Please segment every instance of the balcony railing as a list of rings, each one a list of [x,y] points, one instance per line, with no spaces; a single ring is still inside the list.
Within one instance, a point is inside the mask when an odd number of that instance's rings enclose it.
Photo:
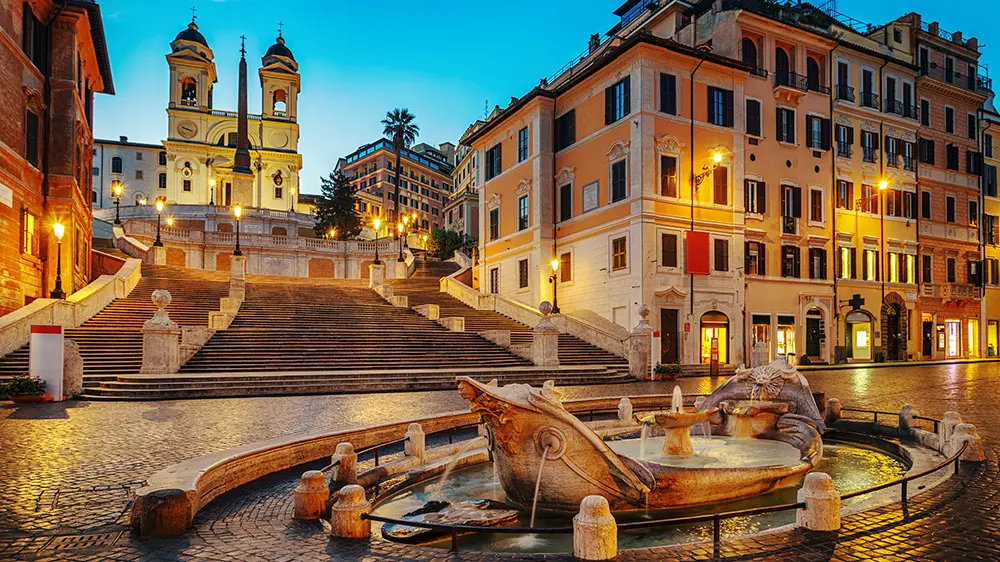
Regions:
[[[883,110],[886,113],[892,113],[900,115],[904,114],[903,113],[903,104],[899,101],[895,99],[886,97],[884,101]]]
[[[887,152],[886,155],[886,165],[890,167],[897,168],[899,167],[899,160],[900,155],[895,153],[891,153]]]
[[[785,234],[798,234],[797,225],[797,218],[793,217],[785,216],[782,219],[782,232]]]
[[[879,97],[875,94],[871,92],[861,92],[861,105],[864,107],[872,108],[877,110],[880,109]]]
[[[837,141],[837,156],[840,157],[850,158],[852,155],[852,148],[850,144],[845,141]]]
[[[877,162],[878,156],[878,150],[874,148],[870,147],[863,147],[863,157],[864,161],[872,163]]]
[[[911,156],[907,156],[903,155],[903,169],[907,171],[916,171],[917,165],[917,159]]]
[[[817,92],[825,95],[829,95],[831,91],[829,86],[822,85],[817,79],[809,79],[807,76],[807,90]]]
[[[774,72],[774,87],[788,87],[804,91],[808,90],[807,78],[792,72],[782,70]]]
[[[980,287],[974,284],[962,283],[952,283],[948,284],[942,284],[938,293],[942,299],[972,298],[976,299],[980,298]]]
[[[756,76],[763,78],[767,78],[769,74],[767,70],[763,68],[759,67],[755,67],[750,70],[750,74]]]
[[[916,105],[910,105],[904,104],[902,107],[902,117],[917,120],[918,118],[918,110]]]
[[[992,80],[983,74],[964,74],[954,69],[950,70],[934,64],[930,64],[921,66],[920,72],[921,76],[925,76],[954,85],[961,88],[976,92],[986,93],[990,91],[992,86]]]
[[[836,100],[845,100],[853,102],[855,101],[855,93],[854,88],[846,85],[838,85],[836,88]]]

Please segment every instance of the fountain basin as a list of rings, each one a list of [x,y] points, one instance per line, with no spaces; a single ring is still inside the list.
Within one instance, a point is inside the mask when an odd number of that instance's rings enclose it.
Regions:
[[[663,429],[666,437],[661,448],[664,455],[686,457],[695,453],[691,442],[690,431],[692,426],[710,420],[717,420],[719,410],[717,408],[702,412],[695,410],[688,410],[657,412],[653,414],[654,422]]]
[[[741,401],[726,401],[719,404],[725,415],[725,434],[740,438],[756,438],[774,431],[781,416],[790,412],[790,403],[781,402]]]

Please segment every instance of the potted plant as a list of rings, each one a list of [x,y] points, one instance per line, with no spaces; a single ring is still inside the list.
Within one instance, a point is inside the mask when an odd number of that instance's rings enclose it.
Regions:
[[[37,378],[33,378],[27,373],[23,373],[19,375],[14,375],[8,383],[2,387],[3,392],[16,404],[35,404],[41,402],[44,398],[44,393],[47,383]]]
[[[680,364],[667,364],[657,363],[655,370],[661,380],[676,380],[680,375],[682,370]]]

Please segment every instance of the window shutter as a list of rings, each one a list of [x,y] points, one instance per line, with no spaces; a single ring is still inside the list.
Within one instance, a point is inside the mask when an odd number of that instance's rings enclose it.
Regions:
[[[725,241],[721,244],[723,256],[723,260],[722,263],[724,264],[723,271],[729,271],[729,246],[728,242]]]
[[[726,263],[724,260],[722,243],[721,245],[719,240],[714,241],[714,270],[721,271],[722,264]]]
[[[760,275],[766,275],[766,269],[765,244],[761,243],[758,246],[758,271]]]
[[[665,261],[663,265],[670,267],[675,267],[678,265],[677,258],[677,239],[675,235],[671,234],[664,234],[662,244],[663,244]]]
[[[714,203],[721,205],[728,205],[728,168],[724,166],[720,166],[713,171],[714,187]]]
[[[918,200],[915,194],[909,198],[910,203],[910,211],[908,216],[915,219],[918,215]]]
[[[849,263],[850,271],[850,279],[857,279],[857,269],[856,265],[857,261],[857,255],[856,248],[851,247],[850,250],[850,265]]]
[[[806,129],[807,137],[806,135],[807,146],[810,148],[819,148],[812,145],[812,123],[815,117],[808,115],[806,117]]]
[[[794,113],[790,110],[786,110],[790,116],[787,120],[787,128],[786,133],[787,141],[793,144],[796,142],[795,135],[795,130]]]
[[[854,128],[852,127],[847,127],[847,142],[850,146],[854,144]]]
[[[761,105],[758,100],[746,100],[746,118],[747,122],[746,133],[755,136],[761,136]]]
[[[785,139],[785,132],[783,126],[782,117],[784,109],[778,108],[775,113],[776,119],[776,136],[780,142],[788,139]]]
[[[726,90],[723,96],[725,106],[724,109],[724,121],[726,127],[734,127],[734,92]]]
[[[825,250],[819,250],[820,260],[820,279],[827,279],[827,254]]]
[[[745,250],[744,255],[745,257],[744,272],[749,272],[751,269],[751,265],[750,242],[745,242]]]
[[[874,280],[880,280],[880,273],[881,253],[881,249],[874,260]]]
[[[607,125],[612,123],[613,119],[613,87],[609,87],[605,89],[605,124]]]
[[[766,183],[760,180],[757,184],[757,208],[759,214],[766,214]]]
[[[802,191],[800,187],[793,187],[793,216],[796,218],[801,218],[802,204]]]
[[[831,147],[831,119],[821,119],[821,150],[829,150]]]
[[[879,146],[880,142],[880,138],[878,134],[871,134],[869,135],[872,140],[872,144],[871,148],[877,150],[881,147]]]
[[[628,115],[631,113],[630,90],[630,76],[626,76],[624,80],[624,84],[623,88],[624,92],[623,99],[623,115]]]

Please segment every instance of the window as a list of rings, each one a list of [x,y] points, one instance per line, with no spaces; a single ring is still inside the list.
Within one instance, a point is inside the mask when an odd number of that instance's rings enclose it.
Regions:
[[[916,278],[915,263],[916,257],[913,255],[906,254],[905,257],[905,263],[904,270],[905,276],[902,282],[909,284],[916,284]]]
[[[197,81],[192,77],[189,76],[182,79],[181,88],[181,105],[188,106],[197,106]]]
[[[660,265],[663,267],[678,267],[678,238],[676,234],[668,233],[661,233],[661,256]]]
[[[499,286],[500,280],[499,271],[499,267],[494,267],[489,270],[489,290],[491,294],[499,294]]]
[[[902,202],[902,192],[898,189],[887,189],[884,196],[886,208],[885,212],[887,216],[902,217],[903,215]]]
[[[922,267],[921,278],[924,283],[932,283],[932,256],[928,254],[921,255],[922,261]]]
[[[879,273],[878,271],[879,267],[878,256],[876,250],[870,249],[864,250],[863,271],[863,279],[869,281],[877,281]]]
[[[992,197],[996,197],[998,192],[997,187],[998,184],[997,179],[997,167],[993,165],[985,165],[983,172],[984,195]]]
[[[191,192],[192,189],[191,184],[191,180],[189,180],[185,179],[184,181],[183,179],[183,191],[186,192]]]
[[[734,100],[732,91],[714,87],[708,85],[708,121],[712,124],[725,127],[733,127],[733,106]]]
[[[830,147],[830,120],[824,118],[812,116],[806,116],[807,135],[807,147],[820,150],[828,150]]]
[[[283,188],[279,186],[274,186],[274,199],[283,199]]]
[[[968,126],[967,130],[968,138],[974,140],[977,138],[977,132],[978,128],[977,119],[975,114],[970,113],[968,116]]]
[[[167,155],[166,151],[160,151],[158,155],[158,164],[161,166],[165,166],[167,163]]]
[[[496,208],[489,211],[489,240],[492,241],[497,240],[500,236],[499,209]]]
[[[824,199],[822,190],[816,189],[811,189],[810,192],[810,216],[809,214],[810,221],[817,223],[821,223],[825,222],[823,203]]]
[[[766,183],[758,180],[746,179],[744,192],[745,196],[745,209],[747,213],[758,214],[762,215],[766,213]]]
[[[142,180],[143,178],[143,171],[141,170],[136,170],[135,173],[135,179],[138,180]]]
[[[956,259],[950,257],[946,259],[947,275],[947,283],[956,283],[957,276],[956,269]]]
[[[22,52],[30,59],[37,69],[44,73],[47,69],[48,29],[34,14],[30,3],[24,1],[23,6],[22,29]]]
[[[984,153],[985,157],[990,158],[994,158],[993,140],[993,136],[989,134],[984,134],[983,139]]]
[[[660,73],[660,111],[668,114],[677,115],[677,98],[676,77],[670,74]]]
[[[555,150],[559,151],[575,143],[575,110],[571,110],[555,120]]]
[[[766,269],[765,246],[763,242],[745,242],[745,272],[749,275],[766,275]]]
[[[660,155],[661,191],[661,195],[669,197],[678,197],[678,159],[676,156]]]
[[[717,205],[728,205],[728,167],[724,166],[719,166],[713,171],[714,193],[714,203]]]
[[[837,180],[837,208],[848,210],[853,209],[853,183],[843,180]]]
[[[935,163],[935,148],[933,140],[920,138],[918,146],[918,158],[920,162],[932,165]]]
[[[930,104],[929,100],[922,99],[920,103],[920,115],[921,125],[926,127],[930,127]]]
[[[628,76],[605,89],[605,124],[609,125],[627,116],[630,112],[630,78]]]
[[[518,269],[519,289],[524,289],[528,287],[528,259],[522,259],[518,261]]]
[[[761,102],[753,99],[746,99],[746,134],[760,137],[762,132],[761,129]]]
[[[981,153],[967,149],[966,156],[967,154],[966,163],[966,172],[971,175],[982,175],[983,159]]]
[[[626,161],[622,159],[611,164],[611,184],[610,197],[612,204],[625,199],[627,194],[626,175]]]
[[[570,282],[572,279],[572,253],[562,253],[559,259],[560,265],[559,271],[560,277],[559,281],[563,283]]]
[[[801,194],[801,187],[782,185],[781,190],[782,197],[781,199],[782,207],[781,211],[782,217],[791,218],[801,218],[802,199]]]
[[[122,174],[123,169],[123,158],[116,156],[112,158],[111,163],[112,173]]]
[[[572,184],[567,184],[559,187],[559,195],[560,221],[566,221],[573,217],[573,209]]]
[[[24,209],[22,212],[22,253],[32,255],[37,255],[38,251],[37,222],[37,216]]]
[[[714,246],[714,271],[723,272],[729,271],[729,241],[725,239],[715,239],[713,244]]]
[[[946,168],[957,171],[959,170],[959,147],[956,145],[952,145],[950,144],[946,146]]]
[[[978,225],[978,200],[971,199],[968,201],[969,219],[968,217],[969,225],[974,227]]]
[[[800,249],[795,246],[782,246],[782,277],[792,277],[796,278],[800,277]]]
[[[946,221],[950,223],[956,222],[956,198],[953,196],[946,196]]]
[[[485,179],[488,181],[500,174],[502,170],[502,144],[499,143],[486,151],[486,160]]]
[[[838,262],[838,271],[840,279],[857,279],[856,260],[856,248],[842,247],[839,249]]]
[[[740,60],[750,66],[756,68],[759,66],[758,61],[758,51],[757,46],[754,40],[748,37],[743,37],[741,41],[741,55]]]
[[[776,113],[776,133],[778,141],[793,144],[795,143],[795,111],[791,109],[777,108]]]
[[[916,219],[918,214],[916,193],[911,192],[903,192],[903,209],[904,217],[910,219]]]
[[[827,279],[827,269],[826,250],[821,248],[809,248],[809,261],[810,279]]]
[[[954,109],[950,107],[945,107],[945,128],[947,133],[955,133],[954,113]]]
[[[528,140],[528,128],[524,127],[518,133],[518,162],[522,162],[527,159],[529,153]]]
[[[891,252],[888,255],[888,262],[886,270],[887,281],[891,283],[900,283],[900,264],[901,266],[900,254]]]
[[[25,159],[33,166],[37,168],[39,165],[39,141],[40,137],[39,130],[39,116],[30,110],[25,112]]]
[[[528,228],[529,224],[529,197],[526,195],[519,197],[517,204],[518,214],[518,231]]]
[[[624,237],[620,237],[612,240],[612,270],[617,271],[624,270],[627,266],[627,249],[626,245],[627,239]]]

